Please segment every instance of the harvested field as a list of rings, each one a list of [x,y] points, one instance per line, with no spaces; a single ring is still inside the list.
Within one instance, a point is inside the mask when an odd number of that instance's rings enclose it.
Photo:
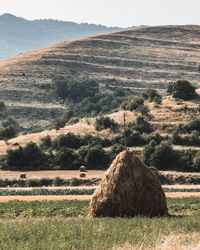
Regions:
[[[0,196],[0,202],[5,202],[17,200],[24,201],[31,201],[56,200],[90,200],[92,196],[93,195],[73,195],[57,196],[53,196],[50,195],[46,196]],[[192,197],[200,197],[200,193],[198,192],[176,192],[174,193],[165,193],[166,197],[169,198],[175,198]]]
[[[57,196],[52,196],[48,195],[50,196],[0,196],[0,202],[5,202],[17,200],[24,201],[33,201],[54,200],[89,200],[91,199],[91,195],[75,195]]]
[[[27,178],[37,179],[46,178],[52,178],[59,177],[65,179],[67,179],[75,177],[79,178],[80,172],[79,170],[60,170],[56,171],[37,171],[23,172],[26,173]],[[20,171],[0,171],[0,178],[4,179],[6,178],[10,179],[14,179],[14,178],[18,179],[21,173]],[[91,170],[87,172],[86,173],[86,177],[89,178],[101,178],[103,175],[105,171],[99,170]]]
[[[166,197],[169,198],[176,198],[191,197],[200,197],[200,192],[175,192],[171,193],[165,193]]]

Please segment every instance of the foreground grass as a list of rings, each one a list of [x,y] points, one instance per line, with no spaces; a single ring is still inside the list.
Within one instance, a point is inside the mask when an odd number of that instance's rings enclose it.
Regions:
[[[5,221],[0,224],[0,249],[81,249],[108,249],[114,247],[121,247],[125,245],[138,246],[142,245],[148,247],[153,246],[159,242],[161,242],[164,236],[170,235],[172,232],[187,235],[197,233],[200,235],[200,216],[194,216],[190,217],[164,218],[149,218],[137,217],[129,219],[127,218],[112,218],[90,219],[86,218],[60,219],[30,219],[26,221],[20,220],[12,222],[13,221]]]
[[[107,249],[115,247],[132,246],[142,246],[151,247],[157,244],[161,244],[164,238],[172,234],[172,233],[187,236],[182,243],[186,245],[198,242],[191,242],[191,235],[196,234],[200,237],[200,198],[186,198],[182,199],[168,199],[169,212],[178,216],[158,218],[136,217],[132,218],[100,218],[96,219],[87,217],[89,201],[59,201],[37,202],[21,202],[17,201],[5,203],[0,203],[0,249],[77,249]]]

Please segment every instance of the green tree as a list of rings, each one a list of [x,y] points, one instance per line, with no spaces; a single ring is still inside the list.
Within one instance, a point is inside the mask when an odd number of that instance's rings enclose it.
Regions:
[[[80,165],[78,161],[78,157],[76,153],[72,149],[62,147],[64,148],[59,149],[56,154],[55,157],[55,161],[54,159],[55,165],[59,167],[59,169],[69,170],[73,170],[78,169],[79,165]]]
[[[8,127],[0,129],[0,140],[8,140],[17,136],[17,132],[15,128],[12,126],[8,126]]]
[[[12,150],[8,150],[6,155],[4,157],[3,162],[3,166],[2,168],[6,170],[16,170],[21,171],[19,170],[26,171],[45,169],[48,168],[48,161],[47,157],[39,148],[34,142],[29,142],[24,148],[20,147],[17,148],[19,149]]]
[[[156,102],[157,104],[161,104],[162,100],[162,98],[160,94],[159,94],[157,90],[149,88],[150,89],[146,89],[142,94],[142,97],[150,102]]]
[[[118,125],[114,120],[108,117],[102,117],[104,116],[97,118],[96,117],[95,125],[95,129],[98,131],[100,131],[108,128],[114,131],[115,130],[117,129]]]
[[[191,99],[195,97],[195,87],[192,86],[189,81],[183,80],[178,80],[178,81],[170,83],[169,84],[168,88],[168,92],[170,95],[171,93],[174,98],[179,99],[187,100]]]

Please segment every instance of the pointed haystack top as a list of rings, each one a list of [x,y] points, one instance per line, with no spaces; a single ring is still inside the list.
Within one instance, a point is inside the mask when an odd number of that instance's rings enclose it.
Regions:
[[[144,165],[136,154],[128,150],[125,150],[119,154],[112,163],[91,199],[89,210],[89,214],[94,217],[103,216],[113,217],[118,216],[133,216],[137,215],[154,216],[162,216],[168,214],[165,195],[157,177]]]

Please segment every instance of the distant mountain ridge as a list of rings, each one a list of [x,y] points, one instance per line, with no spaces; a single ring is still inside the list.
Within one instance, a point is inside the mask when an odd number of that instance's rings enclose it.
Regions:
[[[108,33],[116,31],[123,30],[123,28],[115,27],[107,27],[102,25],[98,25],[85,23],[77,24],[79,23],[65,21],[51,20],[53,19],[36,20],[30,21],[20,17],[18,17],[7,13],[0,16],[0,60],[8,58],[26,52],[48,46],[61,42],[74,39],[95,35]]]

